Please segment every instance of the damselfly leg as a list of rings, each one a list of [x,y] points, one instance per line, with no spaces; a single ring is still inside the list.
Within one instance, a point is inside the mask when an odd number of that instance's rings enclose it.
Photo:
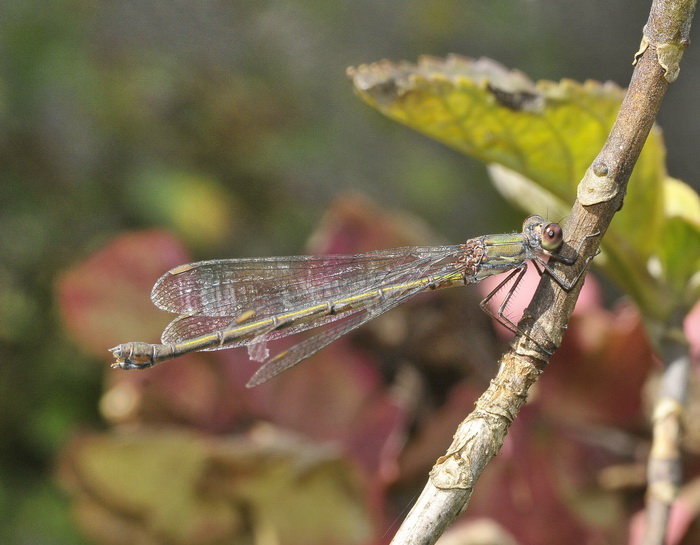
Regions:
[[[481,308],[489,315],[499,323],[516,335],[523,335],[535,344],[544,353],[549,357],[554,353],[544,347],[504,314],[518,286],[522,280],[527,270],[527,261],[523,263],[513,270],[491,291],[484,298],[480,303]],[[540,276],[546,273],[566,292],[571,291],[585,273],[589,263],[601,250],[597,250],[595,254],[587,257],[583,265],[574,278],[570,281],[560,275],[548,262],[539,256],[535,256],[530,259]],[[601,232],[597,231],[594,233],[585,235],[572,256],[565,256],[557,253],[549,254],[549,259],[571,266],[575,264],[585,243],[590,239],[599,236]],[[512,285],[496,311],[491,310],[489,304],[496,294],[512,281]],[[559,232],[556,236],[561,236]]]

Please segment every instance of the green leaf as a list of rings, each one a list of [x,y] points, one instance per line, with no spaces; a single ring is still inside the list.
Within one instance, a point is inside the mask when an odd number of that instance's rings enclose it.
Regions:
[[[307,545],[334,543],[351,545],[368,542],[372,531],[370,505],[366,498],[363,477],[349,462],[331,450],[269,428],[266,432],[239,439],[222,439],[174,429],[133,429],[107,434],[91,434],[73,441],[64,452],[58,471],[60,482],[73,495],[80,527],[100,543],[172,543],[198,545],[253,542],[261,535],[271,536],[268,540]]]
[[[563,218],[575,199],[578,183],[600,150],[613,124],[625,92],[613,83],[588,82],[581,84],[566,79],[560,82],[542,81],[535,84],[521,72],[508,70],[490,59],[473,60],[451,55],[445,60],[423,57],[418,64],[382,62],[348,69],[356,91],[363,99],[386,115],[488,164],[495,185],[508,200],[529,212]],[[700,215],[697,209],[686,210],[682,221],[669,222],[665,151],[661,131],[654,126],[633,172],[623,208],[616,216],[603,242],[603,253],[595,262],[633,297],[649,318],[663,320],[680,304],[689,309],[687,298],[698,291],[690,289],[691,278],[697,269],[697,261],[690,250],[683,251],[678,244],[692,244],[695,223]],[[660,275],[652,266],[656,259],[665,273]],[[660,251],[660,245],[672,244],[672,249]],[[686,193],[693,190],[676,180]],[[675,246],[668,240],[679,240]]]
[[[236,227],[236,219],[239,215],[237,203],[230,193],[216,180],[201,174],[170,169],[149,168],[136,173],[126,188],[129,209],[148,222],[156,221],[167,225],[191,246],[208,247],[215,247],[231,236],[231,229]]]
[[[666,217],[658,250],[658,256],[660,268],[659,272],[664,286],[668,289],[668,296],[673,303],[674,308],[679,307],[687,313],[700,296],[700,197],[687,185],[676,179],[668,178],[664,186]]]

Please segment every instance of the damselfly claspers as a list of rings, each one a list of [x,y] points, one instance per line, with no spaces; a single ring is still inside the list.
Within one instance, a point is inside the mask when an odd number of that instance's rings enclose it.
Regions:
[[[580,280],[590,257],[572,281],[568,282],[554,271],[545,258],[568,265],[575,264],[583,244],[598,233],[585,236],[572,256],[560,255],[564,235],[560,226],[533,215],[524,220],[522,233],[486,235],[468,240],[464,244],[432,247],[407,247],[350,255],[319,255],[202,261],[177,267],[164,274],[153,287],[151,298],[156,307],[180,315],[163,330],[161,344],[129,342],[110,349],[117,361],[111,366],[126,369],[144,369],[193,351],[221,349],[247,345],[253,359],[264,360],[267,355],[266,342],[316,327],[336,322],[266,361],[248,382],[248,386],[258,385],[305,359],[343,335],[421,292],[476,283],[491,275],[511,271],[480,305],[511,331],[518,333],[516,325],[504,315],[504,310],[527,268],[527,260],[532,261],[540,274],[546,272],[567,292]],[[490,299],[514,277],[514,282],[495,314],[486,305]]]

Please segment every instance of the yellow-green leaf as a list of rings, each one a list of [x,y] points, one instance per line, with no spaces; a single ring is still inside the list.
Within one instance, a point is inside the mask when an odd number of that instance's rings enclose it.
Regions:
[[[231,229],[235,228],[235,220],[238,216],[236,200],[216,180],[200,174],[169,169],[150,168],[138,173],[127,187],[127,197],[129,201],[129,208],[149,221],[157,221],[167,225],[191,245],[196,246],[216,246],[231,236]]]
[[[559,82],[541,81],[535,84],[521,72],[506,69],[490,59],[473,60],[450,55],[446,60],[424,57],[416,64],[383,62],[348,69],[356,91],[363,99],[386,115],[488,164],[496,186],[512,202],[529,212],[563,216],[575,200],[577,185],[601,148],[617,115],[625,91],[612,83],[587,82],[582,84],[567,80]],[[604,252],[598,260],[610,276],[632,295],[648,316],[661,321],[679,301],[676,296],[687,293],[694,262],[690,251],[686,258],[671,252],[662,260],[659,256],[659,246],[676,237],[685,244],[690,243],[692,221],[685,227],[667,225],[668,212],[666,184],[665,153],[661,132],[654,126],[633,172],[623,208],[616,216],[604,239]],[[657,259],[665,271],[672,263],[678,273],[658,275],[651,264]],[[679,181],[686,191],[693,191]],[[683,266],[677,262],[685,258]]]
[[[664,182],[665,210],[666,220],[664,224],[658,251],[661,281],[668,291],[667,297],[671,300],[673,307],[688,311],[700,295],[700,198],[695,191],[681,181],[668,177]]]

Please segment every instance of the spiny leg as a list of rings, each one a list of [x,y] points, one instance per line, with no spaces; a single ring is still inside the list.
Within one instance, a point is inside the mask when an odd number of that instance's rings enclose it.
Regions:
[[[554,353],[544,347],[527,333],[521,329],[511,320],[505,316],[505,311],[517,287],[522,280],[527,270],[527,265],[524,264],[508,274],[504,280],[481,301],[480,305],[483,310],[502,325],[515,334],[524,336],[534,343],[541,351],[549,357]],[[513,285],[512,285],[495,314],[487,305],[497,292],[498,292],[514,278]],[[543,274],[537,266],[536,267],[538,273]]]
[[[509,330],[515,334],[522,333],[514,323],[504,315],[504,311],[514,292],[526,272],[527,267],[524,265],[510,272],[480,303],[481,308],[489,315]],[[503,301],[495,313],[488,307],[488,303],[492,300],[496,293],[500,292],[514,277],[513,285],[508,291]]]

